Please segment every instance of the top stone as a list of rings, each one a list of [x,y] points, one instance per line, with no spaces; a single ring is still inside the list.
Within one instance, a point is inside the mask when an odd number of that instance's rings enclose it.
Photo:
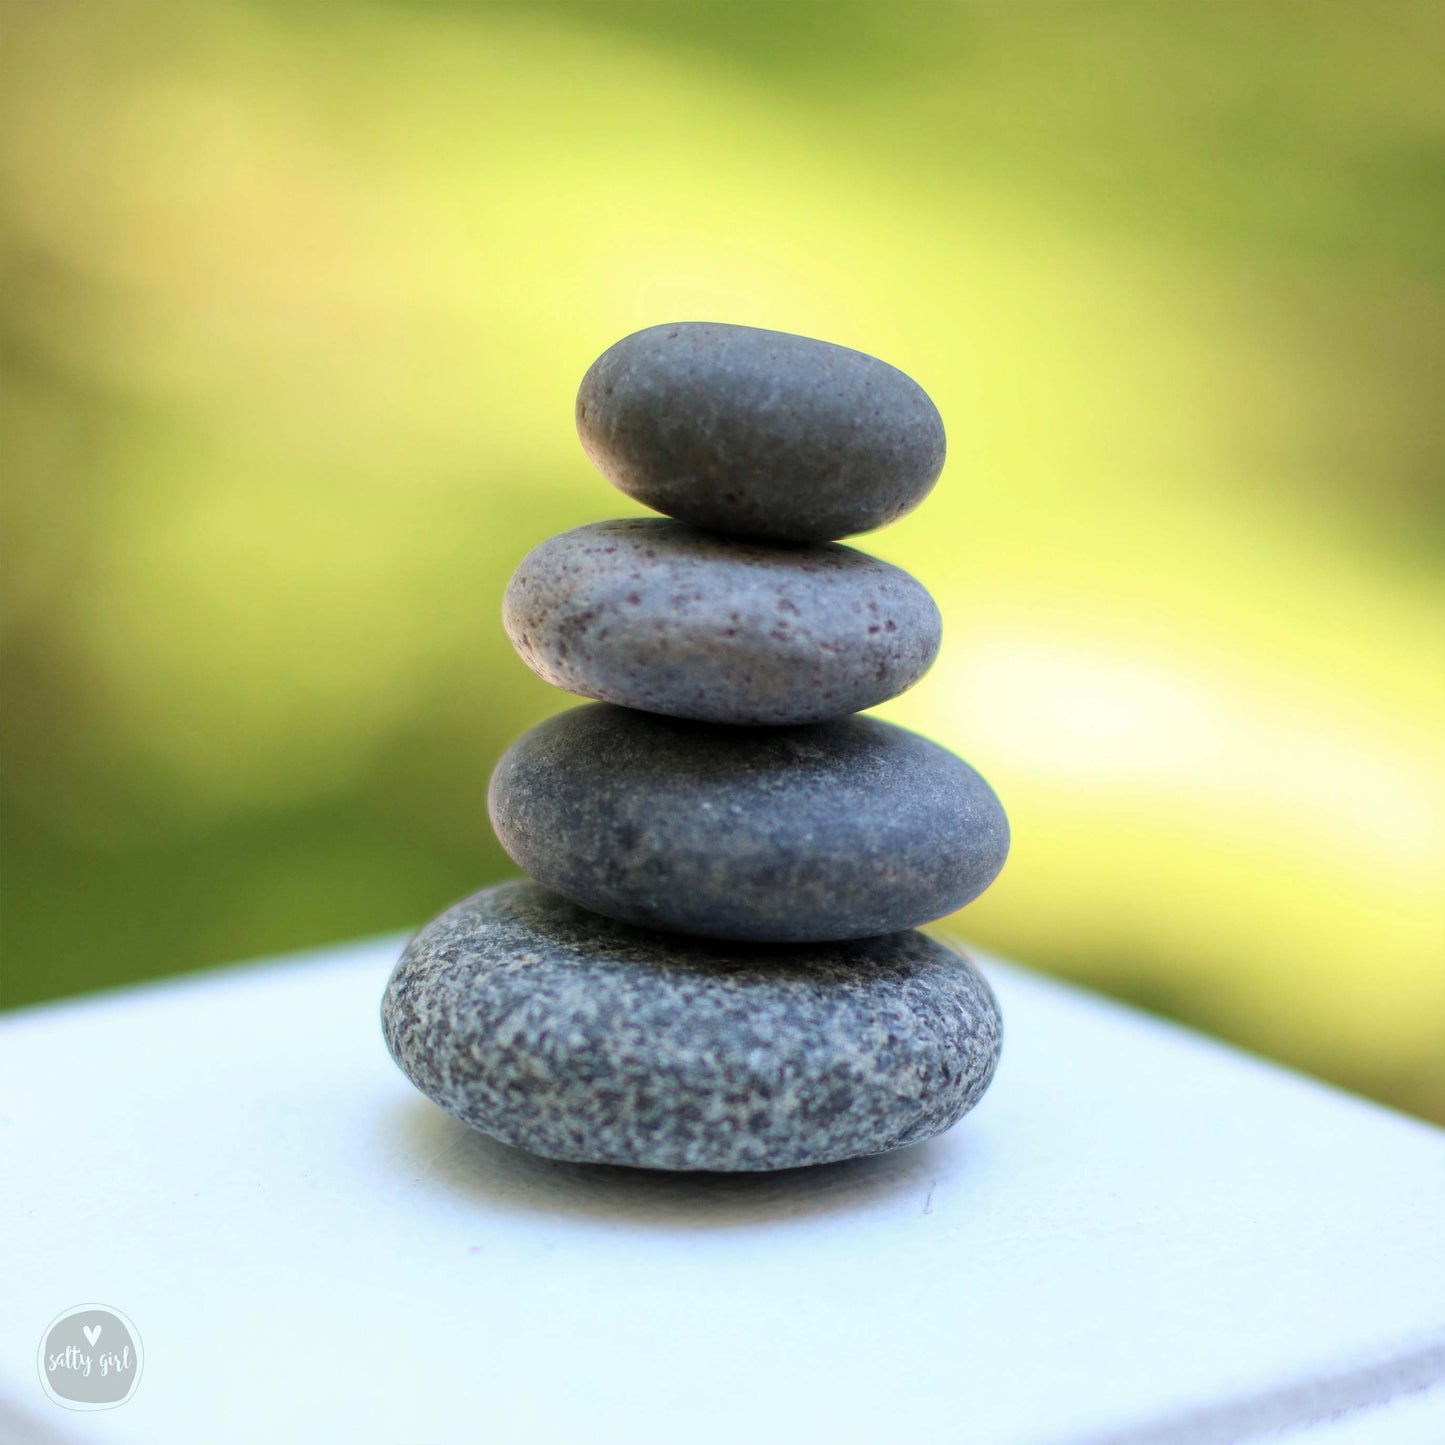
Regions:
[[[576,415],[581,443],[598,469],[623,492],[656,511],[714,531],[778,540],[827,541],[878,528],[911,511],[931,490],[944,463],[945,439],[941,418],[928,396],[911,378],[881,360],[845,347],[785,333],[718,323],[682,323],[652,327],[618,341],[592,364],[578,392]]]

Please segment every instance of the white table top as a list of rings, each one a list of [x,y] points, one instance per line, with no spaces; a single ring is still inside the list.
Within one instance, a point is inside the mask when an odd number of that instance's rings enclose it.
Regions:
[[[7,1442],[541,1442],[1166,1441],[1192,1444],[1269,1436],[1292,1424],[1330,1443],[1445,1440],[1445,1317],[1445,1156],[1439,1131],[1012,966],[985,963],[1005,1011],[1004,1061],[987,1099],[947,1136],[889,1157],[781,1176],[671,1177],[546,1164],[476,1136],[413,1091],[386,1056],[376,1012],[395,939],[10,1014],[0,1021],[0,1438]],[[36,1363],[41,1334],[54,1315],[85,1301],[118,1307],[142,1337],[145,1371],[132,1399],[104,1412],[68,1412],[41,1393]]]

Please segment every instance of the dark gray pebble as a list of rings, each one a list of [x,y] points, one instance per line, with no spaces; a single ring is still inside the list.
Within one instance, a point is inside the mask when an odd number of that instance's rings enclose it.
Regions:
[[[586,908],[636,924],[713,937],[770,941],[837,940],[887,933],[936,919],[968,903],[994,880],[1008,853],[1009,830],[1002,806],[986,782],[960,758],[916,734],[866,715],[792,728],[741,729],[674,719],[592,703],[547,719],[513,744],[493,772],[489,795],[491,820],[502,845],[522,870]]]
[[[717,323],[692,322],[651,327],[615,343],[591,366],[580,387],[575,414],[584,449],[606,478],[647,507],[704,527],[735,534],[801,541],[831,540],[886,525],[913,509],[931,491],[945,460],[945,431],[933,402],[911,378],[883,361],[846,347],[785,333]]]
[[[677,1170],[753,1171],[790,1168],[882,1152],[934,1136],[956,1122],[983,1095],[996,1067],[1002,1033],[997,1004],[986,982],[962,955],[917,931],[824,946],[725,945],[648,933],[589,914],[536,884],[524,881],[495,885],[443,913],[412,940],[390,978],[381,1007],[385,1040],[395,1060],[416,1087],[459,1119],[507,1143],[553,1159]]]
[[[580,527],[542,543],[523,560],[505,592],[504,626],[519,655],[541,678],[577,694],[655,713],[729,724],[796,724],[840,717],[875,705],[910,688],[934,661],[941,638],[941,617],[927,590],[900,568],[839,545],[790,546],[718,537],[678,522],[659,518],[621,520]]]

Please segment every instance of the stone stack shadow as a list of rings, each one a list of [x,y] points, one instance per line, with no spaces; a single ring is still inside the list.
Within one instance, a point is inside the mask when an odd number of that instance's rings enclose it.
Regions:
[[[942,621],[928,592],[906,572],[835,541],[894,521],[925,498],[944,464],[944,427],[932,402],[909,377],[873,357],[825,342],[744,327],[690,323],[649,328],[610,347],[586,373],[577,400],[577,428],[591,460],[619,489],[665,516],[586,525],[543,542],[522,561],[504,596],[503,623],[520,657],[544,680],[594,701],[551,718],[516,741],[494,770],[488,802],[497,838],[529,878],[488,888],[439,915],[410,941],[387,986],[381,1017],[391,1055],[420,1090],[462,1120],[503,1141],[550,1158],[679,1170],[769,1170],[875,1154],[941,1133],[977,1102],[994,1074],[1002,1034],[996,1000],[965,956],[916,929],[970,902],[993,881],[1008,854],[1008,821],[989,785],[962,760],[925,738],[860,712],[912,687],[937,656]]]

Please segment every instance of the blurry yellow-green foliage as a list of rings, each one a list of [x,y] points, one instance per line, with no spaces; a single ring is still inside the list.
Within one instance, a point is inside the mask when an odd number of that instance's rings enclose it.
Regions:
[[[940,663],[887,713],[956,747],[993,780],[1014,819],[1015,851],[1001,882],[958,922],[966,935],[1420,1112],[1442,1115],[1441,608],[1435,567],[1445,365],[1445,89],[1439,81],[1445,7],[1428,3],[901,3],[67,4],[4,7],[4,991],[9,1004],[410,923],[509,869],[485,821],[485,779],[507,740],[568,700],[530,677],[505,645],[499,593],[522,552],[552,531],[636,509],[591,472],[572,431],[573,390],[592,357],[622,334],[665,319],[721,319],[813,334],[883,355],[931,390],[950,428],[950,464],[928,505],[862,545],[910,568],[936,593],[948,624]]]

